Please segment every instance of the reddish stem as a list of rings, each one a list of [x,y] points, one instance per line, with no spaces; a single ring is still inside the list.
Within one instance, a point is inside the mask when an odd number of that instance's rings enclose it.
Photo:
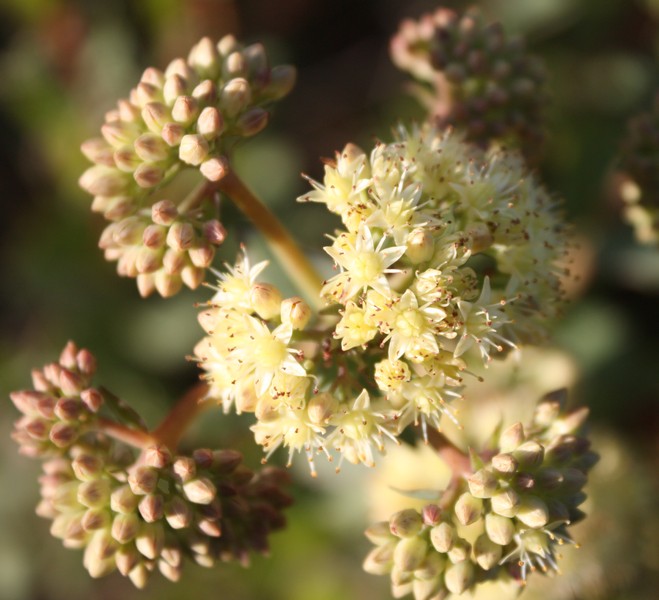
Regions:
[[[441,459],[448,465],[452,472],[454,478],[460,478],[468,476],[473,472],[469,456],[458,448],[445,436],[434,428],[428,428],[428,442],[434,448]]]

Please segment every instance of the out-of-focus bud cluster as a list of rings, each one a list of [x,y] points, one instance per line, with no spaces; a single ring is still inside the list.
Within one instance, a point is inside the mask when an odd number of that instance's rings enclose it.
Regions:
[[[450,593],[459,595],[484,581],[512,579],[524,584],[529,574],[538,570],[545,573],[558,570],[557,547],[573,542],[566,527],[584,517],[578,506],[586,499],[582,489],[586,482],[588,472],[599,457],[589,449],[589,442],[580,434],[587,414],[585,409],[565,414],[560,401],[549,398],[540,402],[530,425],[515,424],[501,433],[497,452],[474,458],[476,470],[465,480],[455,480],[434,504],[428,504],[421,511],[406,509],[394,514],[389,521],[375,524],[365,532],[375,546],[364,562],[365,570],[373,574],[391,576],[393,596],[400,597],[412,592],[416,600],[445,597]]]
[[[94,163],[80,178],[80,186],[95,197],[91,208],[112,222],[103,235],[100,244],[109,260],[117,260],[119,275],[139,278],[140,294],[147,295],[156,289],[163,297],[176,293],[183,284],[194,289],[201,283],[203,272],[213,258],[213,247],[224,240],[212,218],[211,202],[197,208],[176,210],[180,202],[169,203],[165,224],[151,215],[159,190],[185,167],[198,169],[204,178],[212,182],[221,180],[229,169],[226,157],[237,140],[254,135],[266,127],[269,114],[264,107],[287,94],[295,82],[295,70],[289,66],[269,67],[263,45],[242,46],[229,34],[215,44],[208,38],[202,39],[191,51],[187,60],[180,58],[171,62],[164,71],[149,67],[128,98],[119,101],[116,109],[109,112],[101,129],[102,137],[87,140],[82,146],[83,154]],[[192,240],[196,251],[183,260],[173,255],[189,248]],[[166,260],[160,251],[166,241],[173,252]]]
[[[544,69],[537,59],[527,54],[520,38],[506,38],[500,23],[487,24],[478,10],[472,9],[461,16],[449,9],[441,8],[434,13],[424,15],[419,21],[405,20],[391,42],[391,56],[396,65],[432,87],[432,93],[423,88],[419,90],[421,99],[441,125],[451,125],[465,132],[468,140],[486,146],[494,141],[520,148],[527,159],[536,159],[540,153],[544,138],[542,113],[546,98],[544,87]]]
[[[286,525],[282,510],[293,501],[284,489],[289,480],[288,474],[278,468],[266,468],[255,473],[242,464],[242,454],[232,450],[197,449],[189,455],[176,455],[163,445],[147,446],[137,458],[129,447],[109,437],[104,431],[104,424],[94,419],[101,403],[101,394],[88,386],[94,367],[93,356],[69,343],[58,362],[32,374],[38,391],[13,393],[12,400],[25,415],[16,425],[15,438],[26,455],[46,458],[40,480],[42,499],[37,509],[39,515],[52,521],[51,533],[62,540],[67,548],[84,548],[84,565],[92,577],[101,577],[116,569],[140,588],[146,585],[150,573],[156,569],[173,582],[179,579],[184,558],[190,558],[202,566],[211,567],[217,561],[237,561],[247,566],[251,552],[267,553],[269,533]]]
[[[32,371],[33,389],[13,392],[9,395],[16,408],[24,415],[14,424],[13,439],[19,444],[21,453],[32,457],[62,455],[81,437],[94,430],[98,412],[103,402],[103,396],[99,390],[91,386],[91,381],[96,369],[95,357],[85,349],[79,350],[74,343],[69,342],[60,355],[59,361],[47,365],[40,370],[36,369]]]
[[[619,168],[624,178],[621,184],[620,193],[626,204],[626,218],[632,225],[639,241],[652,244],[659,244],[659,93],[655,99],[653,110],[630,119],[626,136],[621,149]]]

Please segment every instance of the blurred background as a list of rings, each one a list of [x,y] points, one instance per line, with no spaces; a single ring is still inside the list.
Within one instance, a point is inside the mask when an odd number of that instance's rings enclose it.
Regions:
[[[299,82],[290,96],[278,104],[268,129],[246,143],[236,157],[237,170],[290,227],[305,250],[319,257],[322,235],[334,226],[322,207],[295,204],[294,199],[308,188],[299,173],[322,177],[321,157],[328,157],[350,140],[368,149],[376,137],[388,140],[396,121],[423,120],[423,109],[402,91],[407,78],[388,58],[388,41],[404,17],[417,17],[440,6],[436,1],[403,0],[0,0],[0,397],[29,385],[29,369],[53,360],[69,338],[95,352],[100,365],[98,380],[135,406],[153,427],[198,375],[195,366],[184,359],[201,335],[193,303],[208,299],[208,290],[184,291],[172,299],[139,299],[134,280],[120,279],[96,246],[104,221],[89,211],[90,199],[76,184],[87,163],[78,150],[82,141],[97,134],[105,112],[134,86],[146,66],[164,66],[204,35],[235,34],[245,42],[263,41],[273,64],[291,63],[299,68]],[[503,411],[529,405],[544,392],[568,384],[573,402],[591,406],[594,440],[603,460],[593,473],[587,510],[592,516],[574,531],[582,549],[566,552],[563,577],[532,582],[527,598],[652,600],[659,590],[659,409],[659,250],[636,245],[612,188],[618,148],[629,116],[649,109],[659,84],[659,0],[484,0],[478,4],[489,17],[527,38],[529,49],[546,61],[550,77],[549,144],[539,173],[551,191],[562,198],[579,240],[575,269],[580,278],[550,351],[532,353],[522,364],[500,370],[489,388],[475,392]],[[4,600],[56,600],[216,598],[279,600],[375,599],[389,597],[387,578],[367,575],[360,568],[369,545],[361,533],[378,509],[379,487],[396,478],[396,452],[386,459],[379,474],[356,468],[312,482],[303,463],[296,469],[295,506],[289,510],[289,529],[273,536],[271,558],[256,558],[250,570],[228,564],[209,570],[189,564],[178,586],[156,576],[142,593],[117,574],[95,582],[83,570],[80,552],[65,550],[48,533],[48,523],[36,517],[38,464],[19,456],[9,436],[17,411],[7,399],[0,404],[0,598]],[[209,413],[188,435],[195,445],[238,447],[254,467],[261,458],[248,429],[251,420]],[[234,261],[238,243],[250,239],[247,223],[228,208],[223,219],[230,234],[216,261]],[[256,240],[248,245],[254,259],[266,255]],[[494,589],[483,598],[507,598],[510,591]],[[276,269],[270,270],[273,281],[292,292]],[[474,3],[444,2],[444,6],[463,8]]]

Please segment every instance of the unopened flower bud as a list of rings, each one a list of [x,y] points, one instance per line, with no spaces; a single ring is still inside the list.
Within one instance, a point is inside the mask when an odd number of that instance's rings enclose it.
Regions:
[[[518,461],[520,468],[527,469],[532,469],[542,464],[544,457],[544,449],[542,445],[532,439],[518,446],[512,453],[513,457]]]
[[[155,203],[152,207],[152,218],[153,222],[159,225],[167,226],[171,225],[178,216],[178,211],[174,203],[168,200],[163,200]]]
[[[146,189],[154,187],[162,181],[164,176],[164,170],[157,165],[149,163],[141,163],[134,171],[133,176],[136,182],[141,188]]]
[[[368,527],[364,533],[371,543],[379,546],[396,539],[390,531],[389,524],[387,521],[381,521]]]
[[[457,539],[451,548],[447,553],[447,555],[450,561],[455,564],[464,561],[468,559],[471,551],[471,547],[470,543],[462,539]]]
[[[240,113],[251,103],[251,92],[249,83],[245,78],[238,77],[230,80],[225,84],[221,91],[219,100],[222,111],[227,117],[231,119],[236,117]]]
[[[246,137],[252,136],[260,132],[267,126],[269,119],[269,112],[259,107],[255,107],[245,112],[237,119],[235,127],[238,133]]]
[[[290,92],[294,86],[296,81],[296,70],[294,67],[287,65],[280,65],[272,68],[270,72],[270,81],[267,87],[264,91],[269,98],[276,99],[282,98]]]
[[[161,134],[166,124],[171,121],[172,118],[169,109],[163,104],[159,102],[151,102],[146,104],[142,110],[142,117],[147,127],[152,133]]]
[[[139,495],[144,495],[152,493],[155,491],[159,478],[157,470],[146,466],[138,466],[132,470],[128,478],[128,483],[133,493]]]
[[[430,540],[437,552],[446,553],[451,550],[456,539],[457,534],[453,526],[446,522],[441,522],[430,530]]]
[[[126,514],[117,514],[114,518],[112,523],[111,532],[111,536],[121,544],[125,544],[134,539],[140,530],[140,520],[135,513],[130,513]]]
[[[199,105],[197,100],[191,96],[179,96],[174,103],[171,111],[173,120],[187,126],[195,120],[199,114]]]
[[[432,527],[439,524],[441,519],[441,510],[438,505],[434,504],[429,504],[424,506],[421,512],[423,521],[424,524]]]
[[[133,512],[137,506],[139,499],[132,490],[129,485],[122,485],[122,486],[113,490],[110,496],[110,507],[114,513],[129,514]]]
[[[115,122],[111,123],[105,123],[101,128],[101,133],[109,145],[116,149],[131,144],[138,131],[135,125],[121,122]]]
[[[464,525],[468,525],[477,521],[480,517],[482,512],[483,504],[481,499],[474,497],[471,493],[465,492],[457,500],[454,508],[456,516],[459,522]]]
[[[474,569],[471,561],[465,560],[456,564],[449,564],[444,574],[444,583],[449,592],[453,594],[460,595],[470,587],[474,580]]]
[[[148,494],[141,500],[138,506],[139,513],[147,523],[152,523],[162,518],[164,511],[164,501],[162,495],[158,494]]]
[[[432,236],[428,231],[421,229],[414,229],[407,238],[407,249],[405,253],[412,263],[416,265],[427,261],[432,258],[434,251],[434,241]]]
[[[511,518],[516,514],[520,501],[519,495],[511,488],[499,492],[492,496],[491,501],[492,510],[496,513],[503,516]]]
[[[207,179],[215,182],[219,181],[225,177],[229,171],[229,164],[225,157],[213,157],[202,162],[199,168],[202,175]]]
[[[389,543],[372,549],[367,556],[362,566],[364,570],[368,573],[376,575],[385,575],[390,573],[392,567],[394,550],[397,545],[393,543]]]
[[[168,122],[163,127],[160,133],[162,138],[168,146],[173,147],[178,146],[185,134],[185,128],[178,123]]]
[[[206,79],[198,84],[192,91],[192,96],[198,100],[202,104],[209,104],[215,101],[217,94],[217,88],[214,82],[210,79]]]
[[[309,401],[307,407],[307,411],[310,421],[315,424],[320,425],[326,424],[331,417],[335,414],[338,407],[338,400],[330,392],[323,392],[312,397]]]
[[[85,531],[90,532],[105,529],[111,525],[111,518],[109,513],[105,507],[101,507],[99,508],[89,508],[84,514],[81,520],[81,524]]]
[[[204,223],[203,232],[204,237],[212,244],[219,245],[223,243],[226,237],[226,230],[222,224],[217,220],[211,220]]]
[[[474,544],[474,554],[476,561],[481,568],[485,570],[490,570],[498,564],[502,556],[502,546],[492,541],[487,534],[481,534],[476,540]]]
[[[421,529],[423,523],[421,516],[415,509],[405,509],[394,514],[390,519],[390,530],[392,534],[402,538],[415,536]]]
[[[177,251],[188,250],[192,245],[195,238],[195,234],[193,226],[189,223],[178,221],[172,224],[167,234],[166,242],[169,247]]]
[[[163,548],[165,539],[164,529],[161,523],[143,523],[138,534],[135,539],[135,546],[140,553],[147,558],[153,560],[157,558]]]
[[[477,498],[489,498],[494,494],[498,487],[498,481],[492,472],[485,468],[483,468],[470,475],[467,480],[471,494]]]
[[[167,105],[171,106],[179,96],[184,95],[187,90],[187,84],[186,79],[177,73],[173,73],[165,80],[163,88],[163,97]]]
[[[193,519],[193,511],[186,501],[176,495],[164,506],[164,514],[168,524],[174,529],[180,529],[188,527],[191,523]]]
[[[499,442],[500,452],[504,453],[507,452],[511,452],[524,442],[525,438],[524,428],[521,423],[515,423],[507,429],[501,434]]]
[[[302,330],[310,320],[312,313],[310,306],[301,298],[296,296],[285,299],[281,304],[281,317],[282,323],[289,324],[296,330]]]
[[[184,162],[191,165],[196,166],[200,165],[204,160],[208,154],[209,148],[207,140],[202,136],[198,134],[187,134],[181,139],[179,147],[179,158]]]
[[[92,138],[82,143],[81,147],[81,151],[87,159],[96,164],[110,166],[110,167],[114,166],[113,149],[111,145],[103,138]]]
[[[210,38],[204,36],[191,50],[188,57],[188,63],[195,69],[213,77],[217,76],[219,72],[220,62],[220,57],[217,48]]]
[[[188,249],[188,256],[192,264],[193,265],[201,269],[206,269],[211,265],[215,254],[214,248],[207,242],[206,243],[202,243],[192,248]]]
[[[187,499],[196,504],[209,504],[215,498],[217,491],[213,483],[208,478],[201,478],[191,480],[183,484],[183,493]]]
[[[153,281],[155,288],[162,297],[171,297],[181,290],[183,283],[181,277],[177,275],[174,275],[164,270],[159,270],[154,275]]]
[[[64,448],[72,444],[77,437],[77,431],[75,426],[63,423],[55,423],[49,433],[49,439],[54,445],[60,448]]]
[[[89,481],[97,478],[103,469],[103,461],[96,456],[88,454],[82,454],[72,459],[71,466],[78,480],[83,481]]]
[[[279,314],[282,301],[281,293],[274,285],[266,283],[254,283],[249,292],[249,301],[251,306],[258,315],[263,319],[268,320]]]
[[[96,479],[92,480],[84,481],[78,487],[77,497],[79,503],[87,507],[94,508],[107,504],[110,497],[110,485],[108,480],[104,479]]]
[[[202,110],[197,121],[197,130],[199,134],[210,140],[215,138],[222,133],[224,126],[224,121],[221,114],[216,107],[208,106]]]
[[[492,513],[490,513],[485,516],[485,529],[488,536],[494,543],[504,546],[508,544],[512,539],[515,532],[515,527],[513,522],[511,519]]]
[[[79,183],[80,187],[89,193],[95,196],[115,196],[120,194],[126,189],[128,182],[128,177],[123,173],[113,168],[107,167],[103,165],[96,165],[86,170],[80,178]]]
[[[397,544],[394,550],[393,557],[394,564],[403,571],[412,571],[420,566],[423,562],[429,546],[423,538],[416,536],[412,536],[400,540]]]
[[[205,269],[190,265],[186,265],[181,271],[181,279],[184,284],[191,289],[195,289],[203,283],[205,276]]]
[[[132,146],[125,146],[115,150],[113,157],[116,167],[120,170],[127,173],[132,173],[141,164],[141,160]]]
[[[509,475],[516,472],[518,464],[513,455],[509,453],[502,453],[494,456],[491,461],[492,466],[497,472],[505,475]]]
[[[534,528],[540,528],[547,524],[549,519],[549,511],[545,502],[537,496],[524,495],[521,500],[516,515],[517,519],[529,527]]]
[[[169,155],[169,150],[168,146],[164,141],[161,136],[152,133],[148,133],[142,135],[135,140],[134,146],[135,152],[140,159],[147,162],[157,162],[165,160]]]

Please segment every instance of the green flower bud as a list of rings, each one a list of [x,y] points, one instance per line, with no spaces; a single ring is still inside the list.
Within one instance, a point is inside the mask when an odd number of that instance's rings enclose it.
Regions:
[[[483,468],[470,475],[467,480],[470,492],[475,498],[490,498],[495,493],[498,488],[498,480],[489,469]]]
[[[224,121],[222,116],[216,107],[212,107],[208,106],[202,110],[197,121],[197,129],[198,133],[206,138],[206,139],[211,140],[219,136],[224,131]]]
[[[165,536],[163,527],[161,523],[143,523],[135,539],[135,546],[140,553],[147,558],[153,560],[158,557],[164,545]]]
[[[79,485],[77,495],[78,502],[83,505],[90,508],[100,507],[108,503],[110,496],[110,482],[106,479],[97,479],[89,481],[84,481]]]
[[[464,525],[469,525],[477,521],[481,517],[483,506],[482,500],[473,496],[471,493],[466,492],[461,494],[456,502],[454,510],[459,522]]]
[[[391,542],[377,547],[371,550],[363,562],[363,569],[368,573],[375,575],[384,575],[390,573],[393,565],[393,554],[397,543]]]
[[[518,462],[511,453],[501,453],[493,457],[491,462],[494,469],[501,474],[508,475],[516,472],[518,468]]]
[[[180,529],[189,527],[193,519],[193,511],[186,501],[177,496],[174,496],[165,504],[164,511],[165,518],[170,527],[174,529]]]
[[[508,488],[497,493],[490,499],[493,512],[499,515],[510,518],[514,517],[517,512],[518,507],[520,503],[520,496],[512,489]]]
[[[515,423],[503,432],[502,433],[499,440],[499,448],[502,453],[511,452],[524,442],[525,438],[525,434],[523,426],[521,423]]]
[[[139,466],[133,469],[128,478],[128,483],[133,493],[137,495],[146,495],[154,492],[157,486],[159,477],[158,471],[150,467],[144,466]]]
[[[518,461],[520,468],[525,469],[532,469],[541,465],[544,459],[544,449],[542,445],[533,440],[529,440],[518,446],[512,453],[513,457]]]
[[[436,550],[441,553],[449,552],[453,546],[457,537],[455,528],[448,523],[444,522],[434,527],[430,531],[430,540]]]
[[[84,514],[81,520],[81,525],[86,532],[90,532],[102,529],[105,529],[109,527],[111,523],[111,517],[109,512],[104,506],[99,508],[89,508]]]
[[[466,560],[455,564],[448,565],[444,575],[444,583],[449,592],[459,595],[471,587],[474,580],[474,570],[473,565],[470,561]]]
[[[135,513],[131,513],[127,514],[117,514],[112,521],[111,534],[114,539],[121,544],[126,544],[135,538],[140,530],[141,525],[141,521]]]
[[[418,568],[424,561],[428,548],[426,541],[418,536],[402,538],[395,547],[393,555],[393,561],[396,566],[403,571],[412,571]]]
[[[527,495],[522,497],[517,511],[516,518],[527,526],[535,529],[542,527],[548,523],[549,517],[549,511],[545,502],[536,496],[529,496]]]
[[[197,100],[191,96],[179,96],[174,102],[171,113],[173,120],[185,126],[191,124],[199,116],[199,104]]]
[[[448,552],[447,555],[449,559],[452,563],[456,563],[467,560],[469,558],[471,550],[471,544],[464,540],[459,538],[455,542],[452,547]]]
[[[251,92],[249,83],[245,78],[238,77],[228,81],[223,87],[220,93],[219,101],[221,110],[228,118],[233,119],[247,107],[251,101]]]
[[[476,540],[474,546],[474,554],[476,561],[481,568],[485,570],[490,570],[498,564],[502,556],[502,546],[492,541],[487,534],[481,534]]]
[[[415,509],[405,509],[394,514],[390,519],[390,532],[400,538],[404,538],[416,536],[421,530],[423,524],[421,516]]]
[[[511,542],[512,539],[515,532],[515,527],[511,519],[492,513],[488,513],[485,518],[485,529],[488,536],[494,543],[504,546]]]
[[[110,500],[110,506],[113,512],[124,514],[129,514],[133,512],[137,506],[140,500],[139,496],[134,493],[130,485],[123,485],[111,491]]]

